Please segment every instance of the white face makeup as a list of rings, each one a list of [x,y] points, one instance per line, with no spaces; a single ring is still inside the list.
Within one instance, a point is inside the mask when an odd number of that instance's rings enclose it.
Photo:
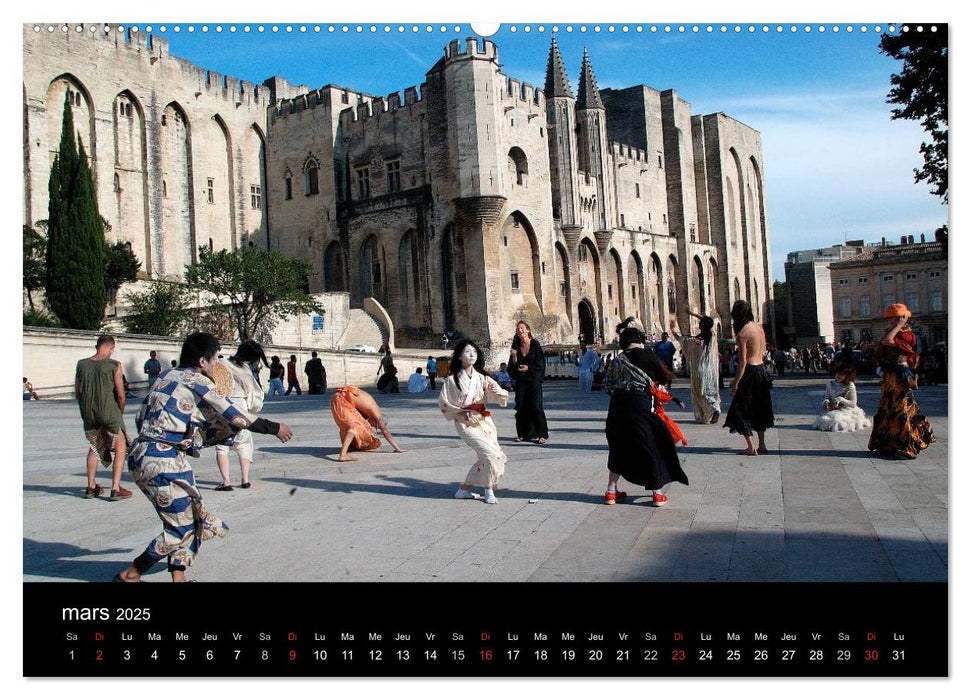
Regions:
[[[478,358],[478,355],[474,347],[471,345],[466,346],[461,355],[463,366],[466,369],[474,365]]]

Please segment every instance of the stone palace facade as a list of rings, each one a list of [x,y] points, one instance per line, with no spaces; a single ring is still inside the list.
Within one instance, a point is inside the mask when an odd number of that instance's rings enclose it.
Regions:
[[[90,155],[101,212],[113,227],[110,235],[130,243],[148,279],[179,279],[201,244],[221,248],[262,245],[312,264],[311,292],[347,292],[354,307],[370,296],[384,306],[393,322],[398,345],[427,345],[448,328],[494,348],[507,345],[517,319],[526,318],[544,342],[574,342],[578,335],[610,342],[616,322],[631,314],[657,334],[674,318],[682,332],[696,331],[685,312],[690,309],[714,316],[724,335],[730,335],[730,307],[739,297],[751,301],[758,321],[770,327],[772,279],[760,133],[722,113],[695,115],[677,92],[640,85],[618,90],[598,88],[590,56],[584,50],[575,91],[555,38],[550,46],[544,90],[502,73],[497,45],[488,40],[451,41],[419,85],[383,97],[331,84],[312,90],[275,76],[259,85],[216,74],[170,54],[166,39],[122,32],[37,32],[24,25],[24,222],[47,217],[47,179],[59,138],[65,93],[72,100],[76,128]]]

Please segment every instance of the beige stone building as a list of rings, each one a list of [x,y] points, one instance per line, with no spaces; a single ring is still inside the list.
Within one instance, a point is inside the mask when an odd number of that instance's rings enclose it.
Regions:
[[[790,345],[799,348],[818,343],[826,343],[834,341],[833,307],[830,263],[862,254],[866,248],[862,239],[824,248],[788,252],[785,267],[786,282],[788,289],[788,322],[783,331]]]
[[[572,342],[578,336],[612,339],[614,323],[631,314],[658,333],[673,319],[687,332],[689,308],[713,315],[728,333],[730,304],[741,297],[752,301],[758,321],[771,325],[770,253],[761,144],[759,133],[721,113],[698,116],[674,90],[658,91],[645,85],[618,90],[599,90],[587,52],[580,63],[576,95],[555,39],[550,48],[544,90],[502,73],[497,45],[487,40],[451,41],[418,85],[383,97],[330,83],[314,91],[274,76],[258,86],[206,71],[168,53],[166,40],[116,32],[36,32],[24,26],[24,220],[46,218],[47,177],[58,139],[65,92],[75,102],[75,124],[92,157],[101,211],[118,239],[130,242],[148,278],[178,278],[200,244],[223,249],[258,244],[310,262],[315,274],[307,283],[311,292],[347,292],[353,308],[372,298],[386,308],[400,345],[433,343],[445,328],[477,338],[486,346],[505,347],[519,318],[528,318],[543,341]]]
[[[899,245],[888,244],[885,239],[882,243],[870,246],[859,256],[830,264],[834,323],[836,340],[856,342],[881,339],[889,324],[881,315],[891,303],[903,302],[913,313],[913,324],[917,333],[929,344],[947,340],[947,278],[948,274],[947,251],[947,234],[940,230],[933,241],[925,241],[923,234],[916,243],[913,236],[903,236]]]

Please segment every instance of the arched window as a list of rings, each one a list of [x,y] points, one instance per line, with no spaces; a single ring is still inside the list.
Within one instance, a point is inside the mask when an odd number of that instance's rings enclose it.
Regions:
[[[319,162],[313,157],[307,159],[304,166],[305,184],[305,192],[307,196],[319,194]]]
[[[513,147],[508,154],[508,164],[510,172],[515,174],[516,184],[525,186],[528,173],[528,165],[525,153],[518,147]]]

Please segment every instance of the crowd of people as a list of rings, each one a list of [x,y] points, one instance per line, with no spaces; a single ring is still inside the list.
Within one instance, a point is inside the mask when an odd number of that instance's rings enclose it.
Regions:
[[[184,341],[178,362],[164,372],[154,351],[143,369],[153,382],[136,415],[134,439],[126,432],[124,418],[126,395],[120,363],[112,358],[116,340],[107,334],[98,338],[94,355],[77,363],[75,389],[88,445],[86,499],[104,494],[95,477],[98,463],[111,468],[110,501],[120,501],[133,495],[120,484],[125,463],[133,481],[155,507],[163,530],[115,580],[132,583],[164,559],[174,582],[183,581],[204,540],[225,535],[230,527],[206,509],[189,457],[198,457],[204,447],[215,447],[220,482],[215,491],[231,491],[229,452],[236,452],[241,472],[240,488],[249,489],[254,448],[253,433],[274,435],[284,443],[293,436],[289,426],[258,417],[268,393],[281,390],[284,375],[291,391],[301,392],[294,354],[285,368],[276,355],[269,360],[259,343],[247,339],[228,359],[219,354],[220,342],[208,333],[192,333]],[[654,344],[633,317],[616,327],[619,351],[604,358],[583,342],[576,356],[580,391],[591,391],[596,376],[610,398],[604,427],[607,444],[605,505],[623,502],[629,495],[618,487],[622,478],[649,491],[651,505],[662,506],[669,502],[665,490],[671,482],[689,483],[676,446],[688,447],[688,439],[664,407],[668,402],[687,407],[672,391],[677,340],[687,368],[693,416],[697,424],[716,425],[722,414],[719,370],[722,363],[711,317],[691,312],[698,321],[698,334],[681,336],[675,323]],[[494,375],[486,371],[484,354],[473,338],[456,339],[438,397],[439,410],[476,457],[453,497],[497,504],[497,486],[509,463],[488,405],[506,406],[511,393],[515,395],[515,441],[546,445],[551,435],[543,403],[545,352],[526,321],[518,321],[507,359]],[[912,459],[936,439],[915,398],[921,359],[907,306],[893,303],[884,314],[891,326],[874,348],[874,361],[882,378],[879,407],[871,422],[858,403],[852,347],[831,354],[821,347],[803,349],[810,372],[816,360],[831,373],[814,429],[841,432],[872,428],[869,451],[889,458]],[[746,441],[741,454],[755,456],[769,453],[764,434],[776,423],[772,400],[771,348],[748,303],[740,299],[731,310],[736,359],[723,426]],[[334,391],[329,406],[341,442],[337,461],[354,461],[353,453],[379,449],[379,432],[395,452],[404,452],[391,433],[383,410],[365,389],[348,384]],[[408,392],[423,393],[434,387],[439,363],[430,355],[425,366],[417,366],[408,381]],[[392,348],[383,346],[376,388],[382,393],[398,391]],[[311,393],[323,393],[327,375],[315,351],[305,368]],[[270,368],[267,387],[261,382],[260,370]],[[803,352],[784,352],[791,360],[802,359]],[[774,359],[779,375],[788,360]],[[25,399],[34,390],[25,377]]]

